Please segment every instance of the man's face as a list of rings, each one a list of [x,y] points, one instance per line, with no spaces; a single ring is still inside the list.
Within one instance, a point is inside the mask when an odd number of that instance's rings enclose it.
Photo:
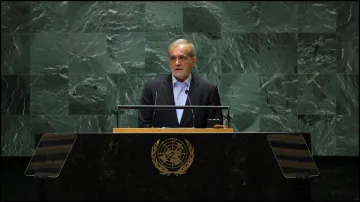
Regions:
[[[190,74],[194,65],[195,65],[196,61],[196,57],[190,55],[191,51],[191,48],[189,44],[178,44],[180,45],[172,46],[169,49],[169,53],[170,69],[173,74],[178,80],[182,82],[185,81]]]

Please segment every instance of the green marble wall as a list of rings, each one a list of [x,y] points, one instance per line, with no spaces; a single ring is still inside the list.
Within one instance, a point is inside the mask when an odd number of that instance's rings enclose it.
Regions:
[[[270,131],[309,132],[313,135],[313,148],[316,155],[359,155],[359,27],[359,2],[185,2],[60,2],[1,2],[1,136],[2,156],[25,156],[32,155],[36,134],[47,132],[110,132],[116,123],[116,104],[138,104],[140,91],[145,81],[158,74],[168,74],[167,47],[170,42],[179,38],[187,38],[196,45],[198,56],[198,63],[194,71],[206,79],[219,85],[222,103],[232,106],[231,118],[235,131]],[[136,127],[136,110],[126,110],[121,115],[122,127]]]

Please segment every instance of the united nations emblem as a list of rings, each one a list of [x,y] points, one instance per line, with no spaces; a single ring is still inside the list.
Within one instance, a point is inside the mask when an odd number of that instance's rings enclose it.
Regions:
[[[169,176],[172,173],[176,175],[176,176],[185,174],[188,169],[191,165],[193,161],[194,157],[194,149],[189,141],[185,140],[185,143],[177,139],[173,138],[169,138],[160,143],[159,139],[153,146],[151,152],[152,161],[154,165],[160,172],[160,174]]]

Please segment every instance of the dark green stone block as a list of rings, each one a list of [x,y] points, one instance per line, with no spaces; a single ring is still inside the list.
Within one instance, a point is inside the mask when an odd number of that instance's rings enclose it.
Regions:
[[[274,114],[276,113],[272,114],[268,113],[270,114],[265,114],[260,116],[260,131],[263,132],[303,132],[299,130],[299,122],[296,113],[290,113],[285,115],[281,114],[282,115]]]
[[[338,43],[336,53],[337,53],[336,58],[337,69],[337,73],[352,74],[358,74],[359,72],[359,34],[357,34],[353,32],[340,32],[337,37],[338,39]]]
[[[230,113],[232,118],[231,125],[235,130],[239,132],[246,131],[260,131],[259,107],[260,103],[260,99],[258,89],[259,89],[260,79],[258,75],[254,74],[232,74],[222,74],[220,80],[219,88],[222,105],[231,107]]]
[[[336,54],[337,44],[336,34],[329,33],[325,34],[321,34],[317,33],[315,34],[309,33],[302,33],[298,35],[298,73],[313,73],[317,72],[326,73],[335,73],[337,68],[336,65]]]
[[[31,35],[27,34],[17,33],[12,34],[6,33],[1,32],[1,75],[11,75],[30,74],[30,45]]]
[[[347,115],[341,116],[337,116],[336,130],[337,142],[336,154],[340,156],[359,156],[359,118],[358,113],[357,115],[345,116]]]
[[[336,27],[338,32],[342,33],[343,32],[353,33],[358,35],[359,33],[359,2],[357,1],[342,1],[338,2],[332,2],[337,10]]]
[[[312,2],[300,1],[298,9],[298,14],[297,14],[299,22],[299,32],[310,33],[334,33],[336,30],[336,26],[337,10],[335,6],[334,7],[334,2]]]
[[[320,74],[299,74],[298,95],[298,108],[297,108],[299,115],[336,115],[336,98],[337,90],[339,83],[334,74]]]
[[[293,114],[291,113],[297,114],[299,90],[298,92],[298,75],[292,74],[260,74],[260,99],[261,103],[260,108],[260,112],[263,114],[275,115],[274,116],[285,114]]]
[[[1,118],[1,156],[31,156],[34,150],[34,139],[32,135],[31,128],[29,128],[29,116],[25,115],[2,115]]]
[[[172,2],[145,2],[145,32],[181,32],[183,29],[183,10],[185,3],[178,1]]]
[[[112,61],[110,56],[111,52],[108,48],[108,44],[112,44],[107,41],[106,35],[101,33],[71,33],[68,40],[69,48],[69,75],[76,74],[92,74],[103,75],[107,73],[124,73],[125,70],[118,65],[113,61]]]
[[[299,125],[299,131],[306,133],[311,133],[312,150],[314,155],[321,156],[330,156],[337,155],[337,147],[336,120],[336,116],[330,115],[298,115]]]
[[[358,74],[359,72],[359,2],[351,1],[353,2],[338,2],[337,28],[338,36],[339,43],[337,51],[337,73]]]
[[[259,36],[259,60],[258,58],[259,65],[259,69],[255,72],[260,73],[297,73],[297,57],[298,59],[297,50],[297,35],[294,33],[281,33],[267,34],[261,33]]]
[[[260,8],[261,2],[241,1],[227,1],[225,2],[217,2],[221,11],[221,24],[222,32],[239,33],[259,33],[260,29],[259,25],[260,17]]]
[[[259,34],[253,33],[223,33],[222,39],[218,43],[220,51],[220,56],[221,64],[220,68],[222,73],[253,73],[260,72],[259,49]]]
[[[54,114],[69,115],[68,86],[68,78],[61,75],[32,75],[31,78],[31,100],[30,98],[31,115]]]
[[[205,7],[185,7],[183,10],[183,31],[185,32],[189,32],[204,33],[208,39],[220,39],[222,30],[221,29],[221,17],[219,13],[217,13],[209,8]]]
[[[28,1],[2,1],[1,4],[1,33],[24,33],[29,32],[29,27],[31,24],[31,16],[30,18],[31,5],[32,3]]]
[[[106,79],[105,75],[91,74],[70,74],[69,77],[69,114],[74,115],[99,115],[108,114],[106,103],[107,89],[106,83]]]
[[[30,27],[30,33],[45,32],[50,32],[65,33],[69,31],[69,25],[67,17],[69,2],[65,1],[40,1],[36,2],[31,2],[31,7],[30,16],[31,20]]]
[[[299,2],[280,2],[262,1],[260,8],[260,25],[259,23],[261,33],[273,33],[292,32],[296,32],[299,27],[298,15],[295,14],[298,12]]]
[[[116,34],[120,32],[145,32],[145,2],[127,1],[110,1],[106,2],[100,2],[107,6],[106,8],[108,13],[106,16],[106,21],[107,33]]]
[[[63,75],[66,78],[68,74],[69,56],[69,51],[68,40],[68,34],[60,34],[49,32],[40,32],[42,33],[32,34],[31,46],[30,51],[30,62],[31,74]]]
[[[354,74],[337,74],[336,76],[336,80],[339,85],[338,86],[336,96],[336,114],[341,115],[359,115],[359,76]]]
[[[131,31],[144,31],[144,19],[145,9],[144,3],[134,2],[119,2],[115,1],[109,2],[85,2],[75,1],[73,2],[69,2],[69,7],[67,15],[69,26],[69,30],[72,32],[77,32],[88,33],[92,32],[115,33]]]
[[[113,73],[127,73],[125,74],[134,73],[145,73],[145,32],[123,32],[123,33],[108,35],[106,41],[107,42],[106,47],[107,54],[109,58],[108,59],[111,63],[112,69],[108,72]],[[106,69],[107,67],[103,67]]]
[[[235,132],[259,132],[261,128],[260,129],[261,120],[259,114],[253,113],[233,114],[232,112],[231,117],[231,122],[230,127],[234,129]]]
[[[30,111],[29,109],[30,97],[30,80],[29,75],[2,75],[1,78],[1,115],[28,115]]]

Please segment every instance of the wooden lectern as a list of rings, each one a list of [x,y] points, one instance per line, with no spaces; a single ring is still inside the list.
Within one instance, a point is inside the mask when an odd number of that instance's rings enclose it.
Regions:
[[[113,133],[137,134],[140,133],[157,133],[155,134],[164,133],[168,134],[171,133],[185,133],[183,134],[192,133],[233,133],[233,128],[113,128]]]

